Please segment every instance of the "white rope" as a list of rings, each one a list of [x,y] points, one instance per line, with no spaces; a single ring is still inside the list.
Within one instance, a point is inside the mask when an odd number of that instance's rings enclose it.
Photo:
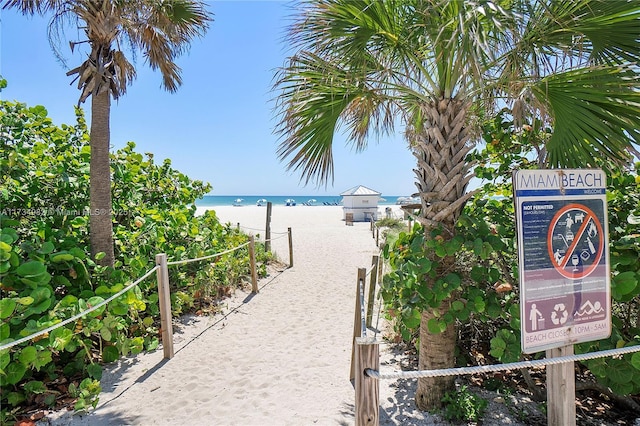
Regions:
[[[237,250],[250,244],[247,241],[246,243],[231,249],[225,251],[202,257],[193,259],[189,259],[180,261],[175,261],[167,262],[167,266],[185,264],[199,261],[206,260],[211,258],[220,256]]]
[[[375,265],[371,265],[369,269],[366,270],[366,276],[370,276],[372,271],[373,271]]]
[[[262,229],[247,227],[241,225],[240,228],[244,229],[242,230],[247,230],[260,232],[264,231]]]
[[[364,280],[360,279],[359,282],[359,293],[361,312],[361,335],[360,337],[366,338],[367,334],[366,320],[365,317],[364,294]]]
[[[256,228],[246,227],[241,225],[240,228],[242,228],[244,230],[248,230],[253,231],[262,232],[266,233],[266,230]],[[271,234],[287,235],[288,233],[288,231],[282,232],[277,232],[271,231]]]
[[[264,239],[260,238],[261,241],[265,242],[269,242],[277,240],[283,238],[288,235],[288,232],[272,232],[272,234],[280,235],[277,237],[273,237],[268,239]],[[260,230],[249,228],[242,227],[243,231],[250,230],[261,231],[263,230]]]
[[[0,351],[4,350],[25,342],[63,326],[85,316],[89,313],[94,311],[120,296],[145,279],[159,268],[159,266],[155,266],[136,281],[131,284],[102,302],[76,315],[61,322],[30,335],[9,343],[0,346]],[[180,265],[205,260],[227,254],[251,244],[247,242],[232,249],[199,258],[177,261],[167,262],[167,266],[174,265]]]
[[[374,290],[374,300],[378,300],[378,308],[375,328],[374,339],[376,338],[379,330],[379,324],[383,302],[382,297],[380,290],[381,283],[378,280],[376,276],[376,290]],[[385,268],[385,263],[382,254],[382,250],[380,250],[378,254],[379,262],[379,268],[380,268],[378,276],[384,276]]]
[[[256,228],[246,227],[241,225],[240,227],[241,229],[246,231],[247,230],[251,231],[262,232],[266,233],[266,230]],[[271,231],[271,234],[286,235],[288,234],[288,231],[282,232],[275,232]]]
[[[269,241],[273,241],[283,238],[288,235],[288,231],[287,233],[282,234],[281,233],[279,237],[273,238],[273,237],[267,240],[263,240],[266,242]]]
[[[459,375],[464,375],[502,371],[545,366],[592,359],[603,357],[614,356],[640,351],[640,344],[628,347],[601,351],[577,355],[570,355],[545,359],[519,362],[507,364],[503,364],[445,369],[393,372],[384,374],[372,369],[365,369],[365,374],[370,377],[380,380],[381,379],[437,377]]]
[[[382,307],[384,303],[382,298],[381,287],[381,283],[376,280],[377,284],[377,291],[375,294],[375,300],[377,300],[378,307],[377,314],[375,330],[374,338],[377,338],[378,333]],[[381,272],[379,276],[385,276],[385,263],[383,260],[380,264]]]
[[[120,291],[96,305],[80,313],[61,322],[35,333],[12,342],[0,346],[0,351],[7,349],[30,340],[36,337],[49,332],[85,316],[89,313],[94,311],[120,296],[141,282],[158,269],[160,267],[155,266],[140,278]]]

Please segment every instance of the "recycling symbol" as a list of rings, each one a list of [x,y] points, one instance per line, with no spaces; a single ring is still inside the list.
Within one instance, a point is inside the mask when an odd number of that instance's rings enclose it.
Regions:
[[[558,325],[565,324],[568,318],[568,313],[564,304],[560,303],[555,305],[553,311],[551,315],[551,319],[554,325]]]

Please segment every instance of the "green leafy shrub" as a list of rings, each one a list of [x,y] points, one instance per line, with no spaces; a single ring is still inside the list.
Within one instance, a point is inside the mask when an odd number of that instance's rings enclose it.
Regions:
[[[634,172],[622,171],[608,176],[607,201],[608,205],[610,253],[610,267],[612,272],[611,289],[613,302],[612,311],[612,333],[610,338],[594,342],[587,342],[576,346],[576,353],[581,353],[618,348],[640,344],[640,170],[640,162],[636,162]],[[590,360],[584,362],[600,383],[620,394],[640,394],[640,351],[636,353],[614,358],[610,357]]]
[[[400,230],[405,228],[405,224],[403,223],[405,222],[400,219],[394,218],[384,218],[377,221],[376,222],[376,226],[380,228],[389,228],[395,230]]]
[[[437,308],[440,301],[452,296],[451,309],[438,314],[429,324],[429,331],[437,332],[455,320],[460,326],[459,364],[474,363],[476,354],[489,355],[497,361],[514,362],[523,359],[521,351],[517,251],[511,176],[512,169],[534,167],[535,151],[547,136],[547,132],[517,131],[504,114],[485,126],[486,149],[472,155],[477,162],[476,175],[489,181],[477,195],[468,202],[457,224],[455,237],[449,240],[442,239],[438,229],[425,236],[422,227],[416,224],[411,232],[400,233],[398,240],[383,249],[392,271],[383,278],[381,294],[398,333],[406,340],[414,339],[419,326],[422,310]],[[609,173],[607,182],[612,306],[612,334],[610,338],[576,345],[576,353],[581,353],[640,344],[640,235],[638,231],[640,212],[640,162],[632,168]],[[640,393],[640,353],[613,358],[600,358],[584,362],[600,383],[623,395]],[[451,266],[448,276],[429,289],[424,283],[446,256],[454,252],[458,253],[456,264]]]
[[[196,218],[194,203],[211,189],[209,185],[189,178],[172,168],[169,160],[156,165],[151,154],[138,154],[133,143],[112,154],[114,235],[116,259],[114,268],[99,267],[89,256],[89,151],[87,129],[81,110],[77,110],[77,125],[54,126],[43,106],[28,107],[24,104],[0,101],[0,180],[0,295],[0,344],[6,344],[59,323],[113,296],[154,267],[156,253],[166,253],[169,261],[179,261],[218,253],[247,243],[248,237],[229,225],[221,224],[213,211]],[[69,380],[68,391],[76,400],[75,409],[88,409],[97,403],[102,362],[112,362],[123,356],[157,348],[159,344],[159,310],[155,276],[151,276],[108,304],[77,320],[0,353],[0,374],[2,419],[31,404],[54,406],[56,399],[55,383],[61,376]],[[169,267],[173,314],[191,310],[214,311],[219,299],[244,282],[249,273],[248,249],[244,248],[204,261]],[[271,256],[258,245],[258,262],[266,262]]]
[[[447,392],[443,398],[443,417],[448,420],[465,421],[469,421],[476,422],[482,419],[488,405],[488,401],[469,391],[466,386],[462,386],[452,392]]]
[[[406,229],[406,225],[404,221],[400,219],[394,218],[383,218],[383,219],[376,221],[376,226],[382,230],[381,235],[382,239],[388,243],[391,244],[396,241],[400,232]]]

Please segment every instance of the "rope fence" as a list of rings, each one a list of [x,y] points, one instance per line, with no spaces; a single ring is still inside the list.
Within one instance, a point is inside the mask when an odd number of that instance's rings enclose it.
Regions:
[[[360,337],[367,337],[367,330],[365,310],[364,295],[364,281],[359,279],[359,286],[360,308],[360,312],[361,332]]]
[[[251,266],[252,286],[252,292],[256,294],[259,290],[257,284],[257,274],[255,256],[255,238],[250,234],[249,241],[233,248],[220,252],[192,259],[179,260],[168,262],[165,254],[156,254],[156,265],[135,281],[108,298],[73,316],[53,325],[11,342],[0,345],[0,351],[6,350],[36,338],[80,319],[97,310],[126,293],[146,279],[156,271],[157,274],[158,287],[163,345],[165,358],[169,359],[173,357],[173,335],[171,323],[171,313],[168,266],[175,266],[202,261],[228,254],[248,246]],[[290,268],[293,266],[292,233],[290,227],[287,232],[276,233],[281,236],[273,239],[277,239],[289,235]]]
[[[369,293],[370,297],[369,303],[373,303],[373,296],[383,274],[384,263],[375,257],[372,266],[368,271],[363,268],[358,268],[358,284],[356,298],[355,320],[351,372],[350,379],[354,382],[355,390],[355,425],[379,425],[379,381],[389,379],[416,379],[421,378],[468,375],[552,366],[557,367],[571,363],[606,357],[618,357],[632,353],[640,352],[640,345],[631,346],[581,354],[573,354],[573,346],[569,352],[561,352],[547,351],[547,357],[542,359],[523,361],[505,364],[488,365],[428,370],[381,372],[380,367],[379,347],[382,342],[377,339],[378,326],[376,323],[376,335],[372,337],[367,337],[367,331],[364,325],[365,320],[364,307],[364,279],[371,274]],[[379,229],[372,220],[371,225],[372,233],[378,247]],[[561,404],[552,396],[547,396],[555,405]],[[367,322],[367,327],[371,327],[371,323]],[[381,301],[378,308],[382,307]]]
[[[371,369],[365,369],[364,374],[377,380],[390,379],[412,379],[428,377],[437,377],[467,375],[532,368],[549,366],[572,362],[578,362],[597,358],[612,357],[623,355],[640,351],[640,344],[622,348],[599,351],[576,355],[572,355],[511,363],[468,367],[462,367],[446,369],[407,371],[403,371],[388,373],[384,373]]]
[[[270,232],[273,234],[279,235],[279,237],[275,238],[270,238],[269,240],[265,239],[261,239],[261,241],[273,241],[282,238],[288,234],[288,232]],[[243,231],[261,232],[265,230],[262,229],[254,228],[242,226],[238,227]]]
[[[167,262],[167,266],[180,265],[206,260],[224,255],[238,250],[249,245],[250,243],[249,241],[241,245],[225,251],[205,256],[193,259],[188,259],[184,260]]]
[[[285,232],[272,232],[270,228],[270,222],[271,204],[269,201],[267,204],[267,224],[265,230],[256,228],[241,226],[239,222],[237,225],[237,229],[243,231],[247,233],[255,232],[260,233],[264,231],[265,237],[260,239],[265,245],[265,251],[271,251],[271,242],[275,241],[288,236],[289,240],[289,267],[293,267],[293,255],[292,236],[291,227]],[[272,233],[278,236],[276,237],[271,237]]]
[[[356,300],[354,320],[354,328],[353,337],[354,341],[360,338],[367,339],[368,328],[372,327],[373,315],[375,306],[376,292],[377,284],[381,277],[382,269],[380,265],[381,258],[380,254],[372,256],[372,263],[369,269],[359,268],[356,289]],[[355,347],[352,347],[351,367],[350,374],[350,380],[354,380],[355,376],[355,365],[356,361],[355,356]],[[379,304],[375,332],[373,339],[377,337],[380,316],[381,304]],[[367,279],[370,281],[367,289]],[[365,305],[365,293],[367,296]]]
[[[581,354],[574,354],[548,357],[543,359],[523,361],[513,363],[428,370],[381,372],[380,367],[379,347],[382,342],[377,339],[377,324],[375,337],[367,336],[367,328],[371,326],[366,320],[364,305],[365,283],[367,276],[371,277],[369,295],[375,294],[375,288],[382,281],[375,279],[379,275],[374,272],[379,266],[379,258],[375,256],[371,269],[359,268],[358,272],[351,368],[350,379],[354,382],[355,390],[355,411],[356,425],[379,425],[379,381],[389,379],[415,379],[429,377],[435,377],[468,375],[562,365],[570,363],[605,357],[615,357],[640,351],[640,345],[631,346]],[[382,277],[382,266],[379,272]]]
[[[51,326],[25,337],[19,339],[15,341],[0,346],[0,351],[7,349],[35,338],[77,320],[98,309],[117,298],[121,296],[125,293],[130,290],[158,270],[158,266],[156,266],[148,271],[141,277],[137,280],[110,297],[86,310],[80,313]]]

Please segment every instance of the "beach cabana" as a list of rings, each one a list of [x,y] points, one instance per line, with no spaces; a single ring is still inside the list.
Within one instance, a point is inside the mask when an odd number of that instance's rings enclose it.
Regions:
[[[342,198],[344,220],[346,220],[348,214],[353,216],[353,221],[359,222],[366,221],[377,220],[378,208],[378,203],[381,197],[381,193],[361,185],[359,185],[348,190],[340,194]]]

